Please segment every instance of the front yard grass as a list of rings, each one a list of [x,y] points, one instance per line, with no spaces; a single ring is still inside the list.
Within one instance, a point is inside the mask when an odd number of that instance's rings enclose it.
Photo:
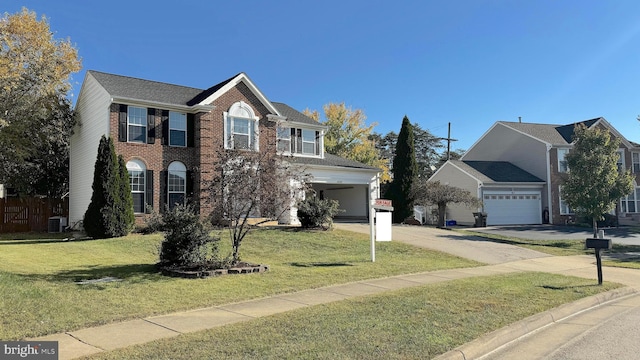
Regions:
[[[593,280],[542,273],[519,273],[498,276],[469,278],[341,301],[335,303],[306,308],[251,321],[163,340],[97,355],[90,359],[326,359],[428,359],[443,353],[487,333],[529,316],[578,299],[620,286],[610,282],[598,287]]]
[[[264,230],[251,232],[243,243],[241,250],[242,260],[269,265],[271,270],[263,274],[236,275],[198,280],[171,278],[160,275],[155,268],[161,235],[133,235],[114,239],[64,242],[56,240],[0,240],[0,339],[13,340],[72,330],[117,321],[201,307],[211,306],[364,279],[443,269],[477,266],[479,263],[395,242],[377,243],[376,263],[370,262],[369,236],[344,231],[310,232],[282,229]],[[79,285],[76,281],[113,277],[119,281]],[[230,248],[228,239],[223,237],[221,246],[225,252]]]

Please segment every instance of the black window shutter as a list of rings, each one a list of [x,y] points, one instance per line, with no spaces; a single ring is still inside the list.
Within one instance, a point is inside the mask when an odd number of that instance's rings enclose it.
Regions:
[[[146,204],[149,207],[153,208],[153,189],[154,183],[153,174],[153,170],[147,170],[146,173],[145,186],[146,184],[145,195]],[[146,213],[150,213],[149,209],[146,206],[145,211]]]
[[[320,135],[319,131],[315,131],[315,151],[316,155],[320,155]]]
[[[194,147],[194,141],[195,137],[194,130],[194,114],[187,114],[187,146],[190,147]]]
[[[127,112],[128,108],[127,105],[120,105],[119,108],[119,116],[118,137],[118,141],[122,142],[126,142],[127,140]]]
[[[168,171],[161,171],[160,174],[160,212],[164,212],[167,207],[168,203],[168,188],[167,190],[168,182]]]
[[[186,175],[186,200],[189,204],[192,200],[193,202],[194,181],[193,171],[189,170],[187,170]]]
[[[155,143],[155,109],[149,108],[147,110],[147,144],[151,144]]]
[[[165,145],[169,145],[169,111],[167,110],[163,110],[162,113],[162,144]]]

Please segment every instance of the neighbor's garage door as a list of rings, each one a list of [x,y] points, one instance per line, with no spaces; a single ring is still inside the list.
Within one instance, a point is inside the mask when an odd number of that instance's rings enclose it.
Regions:
[[[487,214],[487,225],[504,225],[527,224],[542,224],[541,203],[541,197],[540,192],[534,193],[529,192],[527,193],[485,193],[483,197],[484,199],[484,210]]]

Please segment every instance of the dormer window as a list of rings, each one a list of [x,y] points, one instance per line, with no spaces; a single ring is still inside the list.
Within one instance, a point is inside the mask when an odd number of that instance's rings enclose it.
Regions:
[[[225,149],[248,150],[258,150],[258,119],[255,115],[253,109],[247,104],[242,101],[234,103],[230,108],[229,111],[224,113],[225,121],[224,131],[225,133]]]
[[[277,131],[278,151],[286,153],[297,154],[311,156],[319,156],[321,153],[321,139],[320,132],[316,130],[296,128],[279,127]]]

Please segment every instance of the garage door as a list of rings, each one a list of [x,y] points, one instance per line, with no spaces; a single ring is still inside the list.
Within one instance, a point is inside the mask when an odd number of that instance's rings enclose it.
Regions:
[[[540,192],[534,193],[529,192],[525,193],[488,193],[484,192],[484,210],[487,214],[487,225],[505,225],[528,224],[542,224],[541,203],[541,197]]]

